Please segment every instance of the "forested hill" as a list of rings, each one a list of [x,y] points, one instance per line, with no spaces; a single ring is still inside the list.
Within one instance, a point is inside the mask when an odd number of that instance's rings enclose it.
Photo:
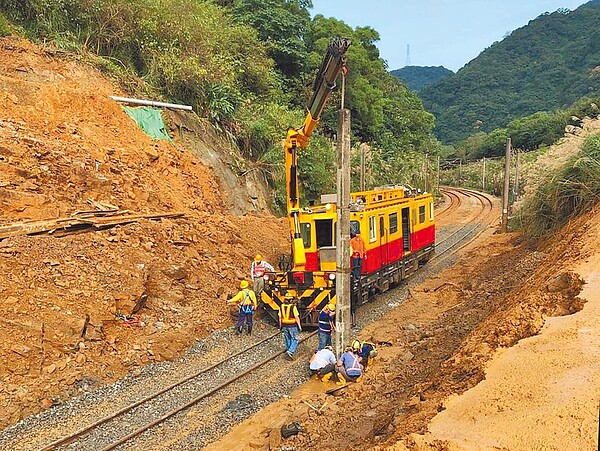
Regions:
[[[436,117],[436,136],[446,143],[455,143],[465,138],[477,130],[489,131],[504,126],[511,120],[540,111],[547,111],[565,106],[585,95],[596,95],[600,90],[600,0],[594,0],[573,11],[561,10],[540,16],[525,26],[514,31],[502,41],[494,44],[456,73],[431,86],[422,89],[419,93],[426,106]]]
[[[409,89],[416,92],[452,74],[452,71],[442,66],[406,66],[402,68],[390,71],[390,73],[398,78],[406,84]]]

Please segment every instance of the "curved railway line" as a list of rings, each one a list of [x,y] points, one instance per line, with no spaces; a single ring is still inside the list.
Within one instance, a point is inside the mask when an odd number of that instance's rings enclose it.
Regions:
[[[200,426],[194,428],[181,419],[180,415],[189,415],[190,410],[196,407],[206,419],[220,414],[245,393],[250,384],[254,390],[261,388],[244,380],[255,373],[264,372],[258,379],[269,385],[270,378],[285,377],[288,366],[303,364],[304,359],[299,356],[310,352],[306,345],[299,347],[297,358],[293,362],[283,358],[284,351],[280,332],[266,333],[250,346],[242,342],[232,354],[228,340],[223,343],[225,357],[209,359],[193,371],[172,382],[156,388],[146,396],[125,395],[117,396],[111,412],[103,415],[93,408],[79,412],[66,410],[68,416],[65,420],[22,431],[15,425],[14,441],[0,440],[0,449],[40,449],[44,450],[65,449],[99,449],[103,450],[122,449],[139,449],[153,442],[158,448],[167,449],[197,431]],[[495,221],[493,199],[488,195],[471,190],[442,187],[440,191],[447,200],[447,206],[436,215],[438,219],[446,217],[469,203],[472,207],[459,227],[446,227],[439,232],[436,247],[436,255],[411,278],[418,278],[420,272],[436,267],[476,238]],[[302,342],[310,341],[317,332],[312,332],[301,337]],[[374,303],[368,303],[358,311],[370,308]],[[207,442],[215,439],[208,434]],[[386,305],[371,307],[384,309]],[[165,431],[160,430],[170,422]],[[267,366],[276,361],[276,365]],[[101,402],[105,408],[107,402]]]

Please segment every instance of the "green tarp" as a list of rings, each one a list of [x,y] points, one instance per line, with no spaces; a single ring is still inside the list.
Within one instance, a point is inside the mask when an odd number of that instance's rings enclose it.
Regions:
[[[123,110],[131,117],[132,117],[143,131],[153,139],[165,139],[171,142],[173,142],[167,133],[166,128],[161,115],[161,111],[159,109],[148,107],[130,107],[122,106]]]

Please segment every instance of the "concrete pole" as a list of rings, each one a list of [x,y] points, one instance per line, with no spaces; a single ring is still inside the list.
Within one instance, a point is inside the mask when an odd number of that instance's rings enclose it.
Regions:
[[[361,143],[359,147],[360,153],[360,191],[364,191],[366,186],[365,179],[365,155],[366,149],[364,148],[368,145],[365,143]]]
[[[515,202],[516,201],[519,195],[519,151],[517,148],[515,151],[515,175],[514,194],[513,198]]]
[[[438,154],[437,161],[437,191],[439,194],[440,180],[440,157]]]
[[[510,183],[510,165],[511,143],[511,138],[507,138],[505,152],[504,184],[503,195],[503,204],[501,224],[501,232],[507,232],[508,228],[508,202]]]
[[[341,355],[345,346],[349,345],[350,339],[351,316],[350,305],[350,224],[349,217],[350,187],[350,109],[340,109],[338,115],[338,122],[339,126],[337,151],[338,155],[337,176],[337,195],[336,260],[336,325],[335,344],[336,356]]]
[[[482,191],[485,191],[485,186],[486,168],[486,159],[487,158],[483,157],[483,161],[482,178]]]

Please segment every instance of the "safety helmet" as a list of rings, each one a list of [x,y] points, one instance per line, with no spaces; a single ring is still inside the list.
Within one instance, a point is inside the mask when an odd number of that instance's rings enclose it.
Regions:
[[[327,304],[327,307],[330,312],[335,312],[336,308],[335,304],[331,303]]]
[[[284,301],[287,302],[292,302],[294,299],[294,295],[292,293],[288,292],[284,295]]]
[[[263,261],[262,260],[263,258],[261,254],[256,254],[255,258],[253,259],[257,262]]]
[[[246,280],[242,280],[240,283],[240,289],[243,289],[248,288],[249,285],[247,281]]]
[[[360,341],[358,340],[353,340],[352,344],[351,346],[354,351],[359,351],[361,348],[362,347]]]

